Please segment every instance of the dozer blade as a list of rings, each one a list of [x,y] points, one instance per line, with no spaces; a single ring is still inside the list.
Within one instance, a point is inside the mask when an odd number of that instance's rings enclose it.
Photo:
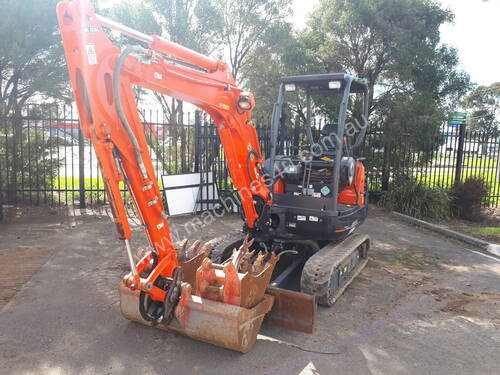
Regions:
[[[191,295],[187,300],[186,306],[177,306],[176,315],[180,315],[181,319],[173,319],[168,325],[162,324],[154,325],[157,328],[174,331],[189,337],[229,349],[245,353],[252,349],[254,345],[265,315],[271,308],[275,297],[267,295],[254,307],[249,309],[237,306],[214,301]],[[119,287],[120,297],[120,306],[123,316],[130,320],[147,325],[152,326],[153,324],[144,320],[139,311],[139,291],[130,289],[121,283]]]
[[[316,325],[316,304],[315,297],[307,294],[279,288],[275,287],[268,287],[266,294],[272,295],[275,299],[271,310],[266,316],[266,323],[306,333],[313,333]]]

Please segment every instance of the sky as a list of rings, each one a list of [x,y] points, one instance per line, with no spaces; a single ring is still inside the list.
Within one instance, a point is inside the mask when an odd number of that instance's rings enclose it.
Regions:
[[[490,0],[485,2],[481,0],[439,0],[443,6],[452,10],[455,15],[455,20],[454,24],[443,25],[441,32],[442,42],[449,44],[458,49],[461,68],[471,75],[472,81],[480,85],[489,85],[495,82],[500,82],[500,0]],[[319,0],[294,0],[294,8],[293,23],[299,28],[304,26],[309,13],[319,4]]]
[[[455,15],[455,23],[443,25],[442,30],[442,41],[457,48],[459,53],[461,68],[471,75],[472,81],[480,85],[489,85],[495,82],[500,82],[500,50],[499,46],[500,32],[500,0],[438,0],[443,6],[452,10]],[[298,29],[304,27],[308,16],[318,5],[320,0],[293,0],[293,22]],[[102,3],[115,3],[121,0],[101,0]]]

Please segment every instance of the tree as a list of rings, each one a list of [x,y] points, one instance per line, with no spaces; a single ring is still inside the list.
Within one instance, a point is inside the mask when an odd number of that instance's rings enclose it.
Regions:
[[[250,57],[269,35],[281,27],[286,27],[286,19],[291,13],[291,0],[226,0],[213,2],[222,20],[221,44],[227,49],[228,58],[231,70],[234,76],[237,81],[244,81],[240,75],[241,72],[250,61]]]
[[[278,92],[279,81],[282,76],[299,74],[316,73],[315,57],[309,53],[304,45],[299,45],[302,41],[294,35],[291,25],[285,23],[271,30],[264,34],[261,43],[252,51],[248,54],[246,63],[241,72],[241,76],[244,77],[246,87],[255,94],[256,106],[253,115],[257,122],[262,123],[269,120]]]
[[[119,3],[110,8],[108,12],[112,18],[147,34],[156,34],[174,42],[203,54],[209,55],[219,51],[219,46],[217,37],[221,32],[221,20],[212,0],[147,0],[141,3],[130,1]],[[137,100],[140,101],[145,98],[154,98],[161,108],[163,113],[163,121],[172,124],[183,124],[184,118],[184,105],[182,101],[157,92],[148,92],[140,88],[136,88]],[[178,148],[178,143],[186,145],[189,140],[194,140],[193,136],[189,137],[188,132],[195,130],[180,126],[165,128],[169,133],[171,144],[166,146],[157,139],[156,131],[150,129],[146,132],[149,146],[153,149],[159,160],[165,160],[164,155]],[[182,147],[174,153],[180,152],[181,170],[186,170],[187,157],[186,152],[194,152],[194,144],[193,147]],[[164,164],[163,168],[174,173],[179,172],[176,166]],[[147,123],[147,118],[142,115],[142,120]],[[118,42],[123,44],[123,40]]]
[[[15,202],[18,182],[22,169],[20,154],[21,148],[28,143],[23,134],[22,108],[28,101],[43,98],[68,98],[68,80],[60,36],[57,32],[57,24],[55,11],[58,0],[22,0],[16,1],[0,0],[0,12],[2,19],[0,26],[0,117],[3,121],[0,125],[7,136],[0,148],[8,148],[9,153],[6,157],[5,169],[2,174],[7,182],[9,202]]]
[[[500,83],[492,83],[490,86],[481,86],[472,91],[464,100],[465,107],[468,109],[470,114],[468,122],[468,127],[473,130],[478,132],[481,136],[482,150],[482,154],[487,154],[487,144],[490,138],[496,137],[500,136]]]
[[[219,47],[216,42],[217,37],[222,29],[220,17],[216,9],[211,0],[148,0],[151,4],[164,31],[164,35],[170,40],[183,46],[194,50],[200,53],[208,55],[215,52]],[[158,93],[154,93],[164,112],[172,123],[182,123],[183,119],[183,105],[182,101],[173,99]]]
[[[22,0],[16,1],[0,0],[0,11],[2,15],[2,22],[0,26],[0,114],[4,115],[18,112],[27,101],[37,95],[42,95],[54,98],[68,98],[68,85],[67,70],[65,64],[60,36],[57,32],[57,24],[55,12],[57,0]]]
[[[403,156],[393,148],[393,144],[409,139],[409,134],[419,135],[416,139],[412,139],[414,152],[422,152],[437,147],[437,133],[446,113],[470,87],[469,75],[457,69],[458,59],[456,50],[440,42],[440,25],[453,20],[453,14],[432,0],[322,0],[319,7],[313,14],[308,24],[307,34],[311,44],[317,51],[318,60],[331,71],[345,71],[367,79],[369,84],[371,122],[372,130],[381,134],[382,161],[382,190],[388,189],[389,177]],[[380,92],[375,96],[376,86]]]
[[[107,12],[115,19],[129,26],[149,34],[157,34],[183,46],[204,54],[211,54],[219,48],[215,38],[221,33],[221,20],[211,0],[147,0],[141,4],[129,0],[115,5]],[[182,115],[183,107],[182,102],[154,91],[153,95],[162,108],[165,120],[170,123],[182,122]]]

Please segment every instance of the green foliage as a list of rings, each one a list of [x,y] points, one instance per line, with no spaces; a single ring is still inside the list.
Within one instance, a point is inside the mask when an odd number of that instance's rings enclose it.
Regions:
[[[1,170],[3,187],[8,189],[8,202],[15,202],[17,198],[17,188],[23,183],[32,183],[34,188],[45,186],[49,184],[58,165],[56,161],[45,159],[54,146],[50,140],[43,140],[34,132],[29,136],[23,132],[22,111],[24,104],[35,97],[42,98],[68,98],[68,80],[60,36],[57,32],[56,9],[57,0],[24,0],[14,1],[0,0],[0,13],[2,17],[0,28],[0,134],[5,135],[0,142],[0,148],[9,150]],[[29,174],[27,167],[28,158],[21,155],[31,155],[31,169]]]
[[[472,91],[465,99],[463,104],[469,111],[468,127],[473,130],[481,132],[484,135],[482,140],[484,144],[488,141],[488,138],[500,136],[500,81],[487,87],[485,86],[481,86]],[[484,146],[482,152],[486,155],[486,150]]]
[[[271,43],[275,46],[277,45],[272,37],[280,37],[279,35],[283,29],[287,29],[289,25],[285,20],[291,12],[291,6],[292,0],[226,0],[213,2],[222,21],[221,45],[228,49],[230,67],[235,79],[242,81],[240,75],[241,71],[249,62],[251,56],[256,57],[254,53],[258,47]]]
[[[272,35],[271,40],[258,47],[244,72],[246,83],[256,95],[257,108],[253,113],[260,123],[269,118],[276,96],[280,77],[284,75],[305,74],[345,71],[367,79],[370,86],[370,136],[361,151],[362,155],[368,157],[368,169],[381,176],[382,190],[387,190],[391,176],[403,173],[412,174],[406,166],[424,166],[431,162],[430,155],[443,143],[440,128],[448,113],[470,87],[469,76],[458,69],[458,55],[455,49],[440,42],[440,26],[453,20],[453,15],[433,0],[322,0],[318,8],[310,17],[307,28],[300,32],[289,31]],[[336,119],[339,104],[332,98],[314,99],[315,115],[330,121]],[[289,102],[289,119],[298,128],[296,118],[304,117],[300,97]]]
[[[387,190],[390,178],[410,155],[409,150],[397,149],[404,139],[409,144],[412,154],[418,153],[418,163],[424,165],[429,161],[426,155],[439,146],[439,130],[451,103],[456,104],[457,98],[464,94],[469,86],[469,76],[457,70],[458,59],[456,50],[440,43],[439,29],[441,25],[452,20],[453,16],[450,12],[441,8],[437,2],[425,0],[324,0],[310,22],[311,32],[322,32],[324,36],[319,51],[320,58],[332,69],[342,69],[368,79],[370,83],[371,107],[371,131],[379,132],[378,144],[368,144],[366,150],[376,148],[382,150],[376,162],[382,175],[383,190]],[[374,95],[375,85],[382,83],[378,96]]]
[[[402,175],[395,178],[392,182],[389,190],[383,193],[380,204],[391,210],[399,212],[420,219],[426,218],[445,219],[450,218],[450,198],[446,191],[437,187],[433,188],[411,177]]]
[[[274,29],[265,35],[263,42],[253,51],[248,56],[247,63],[242,70],[242,75],[245,80],[246,87],[254,93],[256,100],[256,108],[252,114],[261,123],[269,120],[277,95],[281,77],[291,75],[322,73],[327,71],[319,71],[315,56],[307,48],[301,39],[293,34],[291,26],[285,24],[278,28]],[[298,97],[296,101],[288,99],[291,106],[292,117],[302,114],[304,100]]]
[[[454,213],[461,218],[473,221],[479,221],[482,217],[481,206],[489,190],[488,185],[482,177],[469,177],[464,181],[457,184],[450,189],[450,194],[452,197],[452,202]]]
[[[64,140],[58,140],[54,137],[50,137],[44,130],[36,128],[32,128],[29,132],[18,123],[14,125],[12,124],[13,118],[8,118],[2,123],[5,127],[6,136],[0,138],[0,155],[4,155],[4,159],[0,166],[0,189],[7,189],[7,202],[14,203],[20,198],[18,190],[24,187],[28,187],[33,190],[46,189],[50,189],[54,187],[54,181],[58,170],[62,164],[62,158],[57,157],[57,150],[59,146],[64,144]],[[13,131],[12,129],[23,129],[19,132]]]
[[[416,257],[410,257],[406,255],[401,254],[397,254],[395,255],[394,256],[394,264],[397,266],[424,266],[426,263],[424,259]]]
[[[161,26],[154,17],[153,11],[150,6],[145,6],[146,4],[137,2],[130,0],[126,0],[118,3],[107,9],[103,9],[101,13],[116,21],[147,34],[161,34]],[[136,44],[139,42],[132,38],[120,34],[114,35],[109,34],[109,36],[117,45],[132,44]]]
[[[483,235],[489,235],[500,236],[500,227],[472,227],[474,228],[469,228],[470,231]]]
[[[56,15],[55,11],[58,0],[20,0],[16,1],[0,0],[0,12],[2,19],[0,26],[0,115],[5,115],[20,111],[21,106],[35,95],[42,95],[54,98],[68,98],[68,85],[67,72],[62,51],[62,45],[57,29]]]

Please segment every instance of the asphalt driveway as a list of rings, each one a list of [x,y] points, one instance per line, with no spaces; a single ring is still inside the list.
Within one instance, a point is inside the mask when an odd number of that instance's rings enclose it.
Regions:
[[[317,331],[312,336],[265,325],[252,352],[244,355],[127,321],[120,315],[116,286],[127,268],[125,253],[109,219],[95,216],[72,218],[48,217],[26,218],[15,223],[0,225],[0,288],[4,291],[0,317],[0,374],[7,374],[213,374],[450,374],[497,374],[500,366],[500,264],[498,259],[472,251],[464,245],[397,221],[382,211],[373,210],[361,230],[372,237],[371,261],[333,308],[319,308]],[[200,230],[198,237],[207,239],[241,226],[238,216],[228,216]],[[176,219],[174,223],[181,224],[187,219]]]

